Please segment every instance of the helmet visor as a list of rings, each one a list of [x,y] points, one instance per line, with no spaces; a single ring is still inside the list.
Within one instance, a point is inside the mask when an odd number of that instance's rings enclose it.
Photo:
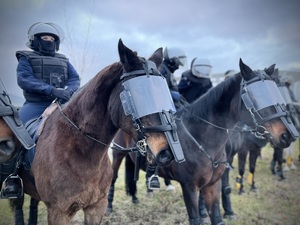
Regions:
[[[208,78],[210,77],[210,73],[212,69],[212,66],[208,65],[200,64],[196,64],[198,65],[193,65],[192,70],[193,75],[197,77],[201,77]]]

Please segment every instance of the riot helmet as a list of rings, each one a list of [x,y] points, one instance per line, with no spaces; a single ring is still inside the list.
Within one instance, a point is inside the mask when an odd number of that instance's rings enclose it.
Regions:
[[[200,78],[210,78],[210,73],[212,69],[212,67],[210,61],[208,59],[200,58],[194,58],[191,63],[191,70],[193,75]]]
[[[37,22],[30,27],[28,31],[28,40],[29,40],[26,45],[30,48],[37,51],[44,53],[54,54],[55,52],[59,50],[59,46],[62,41],[63,41],[64,37],[64,33],[62,29],[57,25],[53,23],[49,23]],[[41,38],[41,37],[46,35],[51,36],[55,39],[53,43],[51,45],[48,41],[48,43],[45,43]]]
[[[184,66],[186,62],[186,58],[187,58],[185,54],[181,49],[177,48],[167,48],[167,46],[164,50],[163,54],[164,58],[167,63],[167,65],[171,72],[173,72],[179,68],[179,66]]]

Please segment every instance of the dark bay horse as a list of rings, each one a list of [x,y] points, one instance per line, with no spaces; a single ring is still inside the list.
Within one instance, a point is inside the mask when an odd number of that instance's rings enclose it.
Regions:
[[[169,119],[173,117],[172,110],[174,106],[166,82],[156,69],[162,61],[162,48],[157,49],[148,60],[138,57],[136,53],[125,46],[120,39],[118,47],[120,62],[114,63],[106,67],[101,71],[75,94],[69,102],[62,106],[58,105],[48,117],[36,142],[35,154],[30,171],[20,165],[18,173],[23,180],[24,192],[30,195],[36,200],[44,202],[47,208],[49,225],[68,224],[79,209],[84,211],[84,223],[92,225],[100,224],[107,208],[107,194],[112,176],[112,169],[108,153],[109,145],[117,131],[121,129],[132,137],[137,143],[141,142],[147,152],[152,155],[152,159],[169,163],[161,152],[168,151],[171,145],[164,133],[174,126],[166,126],[166,121],[161,120],[160,109],[153,109],[141,110],[137,107],[135,113],[135,118],[129,113],[124,102],[121,102],[120,93],[124,91],[135,93],[130,88],[130,81],[143,79],[142,83],[151,87],[159,88],[161,92],[168,93],[168,95],[161,95],[159,101],[170,108],[166,109],[162,108],[164,115],[168,115],[164,110],[169,110]],[[11,133],[2,135],[2,139],[17,141]],[[10,149],[14,148],[10,142],[6,141],[5,147]],[[144,96],[150,98],[151,92],[140,95],[142,101]],[[143,91],[143,86],[139,86],[139,91]],[[8,127],[6,123],[1,123],[3,127]],[[135,100],[129,104],[136,104]]]
[[[265,147],[268,142],[268,140],[264,138],[258,137],[249,132],[237,134],[230,139],[233,139],[226,144],[226,150],[228,158],[229,163],[231,164],[236,153],[238,157],[238,177],[236,177],[236,186],[240,192],[237,193],[241,194],[245,193],[244,184],[244,176],[246,164],[247,157],[249,154],[249,174],[246,182],[250,185],[250,190],[256,192],[258,191],[257,187],[255,183],[255,172],[256,164],[257,160],[261,153],[261,150]],[[273,73],[272,78],[276,83],[286,103],[287,109],[289,116],[299,133],[299,122],[296,114],[291,102],[288,91],[283,83],[279,80],[279,73],[278,69],[275,69],[275,63],[268,68],[265,69],[265,72],[270,75]],[[232,219],[235,218],[235,214],[232,208],[230,198],[231,188],[229,184],[229,168],[227,168],[222,176],[222,203],[224,211],[224,217]],[[278,175],[280,179],[284,179],[282,168],[283,158],[283,146],[272,146],[274,153],[274,158],[278,164],[276,171],[275,170],[275,161],[271,163],[270,169],[273,173]]]
[[[176,121],[178,134],[184,153],[186,161],[181,163],[172,162],[169,166],[159,168],[158,175],[162,177],[172,179],[177,181],[181,184],[184,199],[189,219],[190,225],[199,225],[201,222],[199,206],[199,195],[200,191],[203,193],[210,218],[212,224],[224,224],[219,209],[221,185],[221,177],[227,165],[227,159],[225,149],[229,134],[243,131],[235,128],[238,123],[248,124],[251,128],[251,132],[256,133],[267,138],[276,146],[287,146],[293,139],[287,127],[283,122],[281,117],[286,117],[286,113],[278,113],[277,108],[263,106],[273,106],[272,99],[273,93],[278,93],[278,89],[276,85],[267,74],[262,71],[254,71],[240,60],[240,73],[225,80],[202,96],[181,112],[179,112]],[[263,97],[253,90],[259,91],[266,89]],[[109,191],[109,206],[112,206],[112,199]],[[266,102],[260,102],[260,98],[266,100]],[[114,173],[119,167],[114,167]],[[113,154],[118,154],[115,149]],[[113,187],[111,186],[111,190],[113,193]],[[127,148],[132,146],[123,146]]]

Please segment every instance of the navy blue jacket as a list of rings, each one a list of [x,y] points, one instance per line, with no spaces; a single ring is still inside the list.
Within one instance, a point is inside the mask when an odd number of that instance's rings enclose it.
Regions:
[[[53,86],[42,81],[34,77],[32,68],[28,60],[25,56],[22,56],[19,60],[19,62],[17,68],[17,80],[18,84],[23,90],[27,90],[36,92],[40,93],[44,95],[51,95],[51,91],[54,87]],[[71,64],[72,63],[68,62],[68,76],[69,76],[68,80],[66,84],[71,95],[78,89],[80,85],[80,81],[79,76],[77,72]]]

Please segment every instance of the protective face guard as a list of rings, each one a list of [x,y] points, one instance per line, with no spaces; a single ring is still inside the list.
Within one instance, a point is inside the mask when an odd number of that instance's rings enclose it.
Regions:
[[[278,86],[280,92],[283,98],[287,104],[287,109],[289,112],[292,120],[297,130],[299,131],[300,127],[300,124],[296,110],[293,105],[293,102],[290,93],[288,89],[285,85],[280,85],[282,86]]]
[[[164,132],[165,134],[176,161],[181,162],[185,161],[181,146],[177,134],[174,117],[176,110],[166,81],[164,77],[160,75],[154,63],[150,61],[146,61],[145,70],[134,71],[131,73],[124,74],[120,79],[128,78],[123,83],[124,91],[120,92],[120,97],[125,115],[131,115],[134,122],[140,126],[141,132]],[[139,119],[143,117],[158,112],[161,120],[161,125],[147,128],[139,125],[140,124]]]
[[[242,89],[242,93],[241,97],[247,109],[251,112],[259,119],[258,123],[262,123],[270,120],[276,118],[280,117],[280,118],[287,128],[291,134],[295,139],[299,137],[299,134],[296,129],[294,125],[290,119],[286,107],[286,103],[281,94],[276,84],[273,80],[259,80],[244,86]],[[267,108],[268,107],[273,107],[276,109],[276,113],[268,116],[264,116],[260,114],[260,110]]]
[[[0,81],[0,115],[11,129],[21,143],[24,147],[26,149],[30,149],[35,146],[35,144],[33,140],[23,125],[19,117],[18,111],[17,111],[16,107],[12,105],[8,95],[5,90],[1,80]]]
[[[145,75],[134,78],[128,80],[123,83],[124,91],[121,92],[120,96],[124,111],[125,115],[132,115],[132,119],[138,119],[144,116],[165,111],[169,111],[176,112],[176,110],[166,82],[164,78],[159,76],[149,76]]]

